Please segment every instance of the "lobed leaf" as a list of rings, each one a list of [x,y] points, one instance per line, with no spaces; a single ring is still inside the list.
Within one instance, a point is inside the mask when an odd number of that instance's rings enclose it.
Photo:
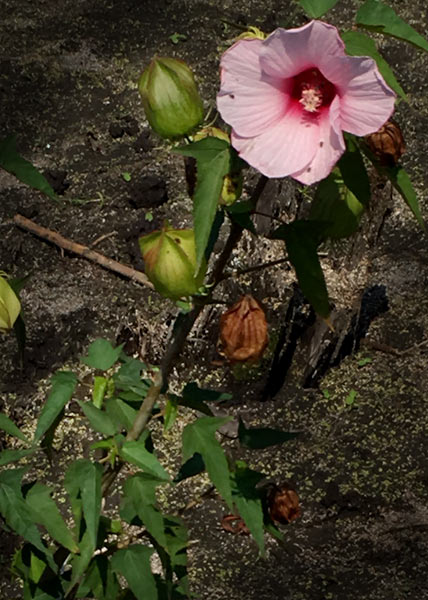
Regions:
[[[83,402],[78,399],[78,403],[94,430],[108,437],[116,435],[117,429],[115,424],[107,413],[99,409],[91,402]]]
[[[34,453],[36,449],[24,449],[20,450],[16,449],[6,449],[0,452],[0,467],[11,463],[16,462]]]
[[[120,457],[138,466],[145,472],[165,481],[169,481],[170,478],[155,455],[148,451],[145,446],[145,442],[144,438],[137,441],[131,441],[125,442],[119,452]]]
[[[8,416],[3,413],[0,413],[0,429],[13,436],[18,438],[23,441],[29,444],[30,443],[28,439],[15,424]]]
[[[256,486],[266,475],[250,469],[242,461],[238,461],[236,470],[232,477],[233,493],[233,500],[239,513],[253,536],[259,547],[261,553],[263,556],[265,551],[264,544],[264,523],[263,508],[261,498]]]

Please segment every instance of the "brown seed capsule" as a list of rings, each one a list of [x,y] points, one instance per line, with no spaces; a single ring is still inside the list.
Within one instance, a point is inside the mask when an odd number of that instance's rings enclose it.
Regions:
[[[265,315],[263,310],[259,303],[250,295],[242,296],[242,298],[221,316],[220,323],[220,328],[219,351],[227,357],[232,362],[239,362],[250,361],[255,362],[260,359],[268,343],[267,325]]]
[[[276,486],[272,487],[268,494],[267,499],[269,509],[269,513],[272,520],[283,524],[287,524],[300,517],[301,513],[299,505],[299,499],[297,493],[287,484],[283,484],[280,486]]]
[[[366,141],[370,149],[384,166],[395,166],[406,148],[404,139],[400,127],[394,121],[390,120],[385,123],[378,131],[365,137]]]

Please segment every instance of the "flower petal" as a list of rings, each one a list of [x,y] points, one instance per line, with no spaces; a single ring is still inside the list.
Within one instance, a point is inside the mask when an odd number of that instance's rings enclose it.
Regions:
[[[262,132],[275,123],[281,120],[287,109],[289,98],[287,91],[291,84],[287,86],[287,83],[262,73],[259,62],[259,55],[263,41],[258,39],[245,39],[237,42],[223,55],[221,62],[221,88],[217,98],[217,107],[223,119],[241,136],[255,136]]]
[[[337,29],[333,26],[323,22],[314,20],[302,27],[288,30],[278,28],[263,42],[263,46],[260,52],[260,64],[263,71],[268,75],[279,78],[286,78],[291,77],[313,66],[318,66],[321,57],[344,56],[344,44],[339,35]]]
[[[305,184],[310,185],[327,177],[345,150],[345,144],[340,127],[340,105],[339,98],[336,96],[329,108],[320,115],[320,137],[317,151],[311,163],[302,170],[291,174],[292,177]]]
[[[374,60],[366,57],[347,57],[339,58],[333,57],[327,62],[323,63],[321,70],[324,76],[334,84],[340,96],[340,106],[341,128],[346,131],[361,136],[367,135],[376,131],[388,120],[394,110],[395,94],[385,82],[379,72]]]
[[[232,130],[232,144],[244,160],[268,177],[284,177],[294,172],[302,170],[310,164],[314,157],[318,147],[319,137],[319,117],[315,115],[308,115],[297,103],[293,103],[282,120],[271,127],[258,136],[249,138],[240,136]]]

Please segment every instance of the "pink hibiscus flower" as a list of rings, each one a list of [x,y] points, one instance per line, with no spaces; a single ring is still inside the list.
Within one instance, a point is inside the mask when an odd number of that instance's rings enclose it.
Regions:
[[[266,40],[244,39],[237,42],[221,58],[221,88],[216,100],[221,117],[232,127],[232,144],[244,160],[268,177],[291,176],[305,184],[310,184],[327,177],[346,148],[342,131],[362,136],[375,132],[385,123],[393,112],[395,95],[382,78],[373,59],[366,57],[353,57],[345,55],[344,44],[335,27],[320,21],[312,21],[303,27],[289,30],[278,28]]]

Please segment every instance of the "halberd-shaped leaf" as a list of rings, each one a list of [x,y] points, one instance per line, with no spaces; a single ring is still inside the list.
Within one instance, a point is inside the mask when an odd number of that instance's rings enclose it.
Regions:
[[[87,356],[81,358],[81,362],[93,368],[105,371],[112,367],[119,358],[122,350],[123,344],[115,348],[111,344],[108,340],[102,339],[101,338],[94,341],[89,347]]]
[[[238,510],[239,514],[243,519],[258,545],[262,555],[264,555],[264,538],[263,511],[261,498],[256,486],[265,476],[265,475],[256,471],[249,469],[243,461],[237,461],[235,474],[231,475],[233,500]]]
[[[65,406],[71,398],[77,382],[77,378],[74,373],[65,371],[57,371],[52,378],[52,388],[47,400],[43,407],[38,420],[36,430],[34,437],[35,442],[40,441],[43,436],[54,422]]]
[[[118,550],[113,556],[111,560],[112,568],[118,573],[125,577],[132,592],[138,600],[158,600],[157,590],[155,580],[151,571],[150,558],[154,550],[145,546],[139,545],[131,545],[124,549]]]
[[[141,440],[135,441],[129,441],[124,443],[119,453],[122,458],[140,467],[143,471],[161,479],[165,481],[169,481],[169,477],[164,469],[155,455],[147,450],[145,446],[145,440]]]

